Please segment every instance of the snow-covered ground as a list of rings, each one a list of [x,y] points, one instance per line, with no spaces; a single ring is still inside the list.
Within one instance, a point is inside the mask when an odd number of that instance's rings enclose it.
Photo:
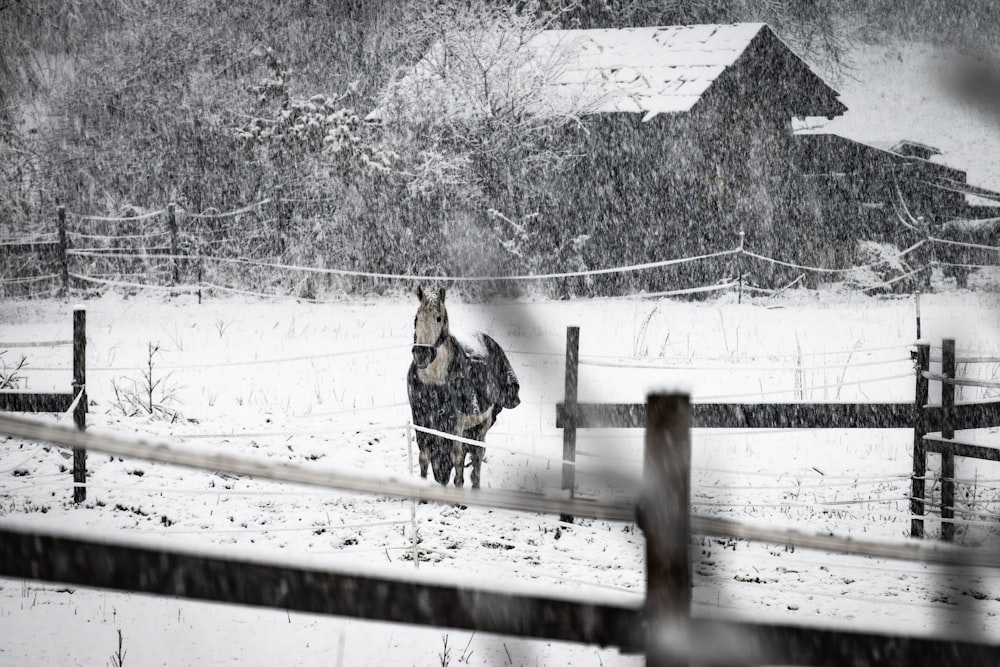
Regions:
[[[96,429],[145,434],[289,463],[407,474],[405,382],[415,297],[313,304],[277,300],[164,298],[107,296],[87,301],[89,424]],[[485,330],[505,346],[521,379],[523,405],[504,413],[489,438],[482,485],[495,489],[544,491],[560,485],[561,432],[554,427],[554,404],[562,398],[565,327],[581,326],[580,400],[640,403],[651,388],[690,386],[695,401],[908,401],[914,396],[910,347],[916,337],[913,297],[876,298],[829,289],[736,303],[733,295],[696,303],[665,300],[530,301],[488,305],[465,304],[458,293],[449,295],[452,326]],[[73,506],[67,451],[0,436],[0,520],[165,540],[193,548],[219,545],[266,558],[318,559],[333,566],[374,565],[405,576],[453,575],[493,588],[534,582],[543,590],[643,599],[643,537],[632,524],[585,520],[568,527],[553,517],[468,507],[417,505],[420,569],[411,559],[410,502],[285,485],[92,454],[87,502]],[[446,641],[450,664],[632,665],[643,659],[591,647],[265,610],[0,579],[0,664],[110,664],[121,630],[126,665],[240,662],[244,664],[441,665]],[[959,629],[1000,637],[1000,571],[954,573],[932,566],[697,537],[693,545],[695,614],[751,614],[755,619],[926,634]],[[867,537],[899,539],[908,533],[912,432],[903,430],[694,431],[693,511]],[[921,305],[924,339],[954,336],[961,351],[1000,354],[1000,301],[995,293],[963,291],[924,295]],[[622,496],[640,474],[641,431],[581,430],[578,481],[583,495]],[[959,460],[960,499],[974,508],[958,532],[959,541],[981,549],[1000,545],[1000,464]],[[58,301],[7,303],[0,312],[0,342],[69,338],[72,304]],[[1,359],[9,366],[23,354],[29,359],[22,390],[69,390],[70,348],[9,350]],[[154,400],[177,417],[132,415],[126,397],[144,387],[150,345],[160,348],[153,355]],[[1000,380],[1000,363],[959,366],[961,375]],[[981,440],[1000,445],[1000,430],[979,432]],[[659,369],[621,368],[639,358]],[[967,399],[991,391],[964,388]],[[929,519],[929,534],[936,538],[940,524]]]

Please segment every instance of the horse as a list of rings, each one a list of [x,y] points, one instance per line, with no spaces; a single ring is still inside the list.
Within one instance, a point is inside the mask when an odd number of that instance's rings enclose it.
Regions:
[[[459,338],[451,333],[445,301],[446,290],[442,287],[436,294],[428,294],[419,286],[415,291],[420,303],[414,321],[412,359],[407,376],[407,392],[414,424],[468,439],[482,441],[502,410],[515,408],[520,403],[518,379],[501,347],[493,338],[481,332]],[[421,477],[426,478],[429,465],[437,482],[447,486],[453,468],[455,487],[463,487],[466,454],[471,454],[471,482],[473,490],[480,488],[480,471],[485,448],[417,431]]]

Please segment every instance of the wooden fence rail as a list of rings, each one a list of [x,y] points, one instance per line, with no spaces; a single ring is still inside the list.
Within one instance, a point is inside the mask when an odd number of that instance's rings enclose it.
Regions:
[[[643,608],[499,592],[474,588],[439,585],[327,569],[298,567],[280,563],[184,552],[174,547],[135,545],[122,541],[83,539],[40,530],[0,525],[0,576],[322,614],[617,647],[624,652],[645,651],[647,626]],[[938,667],[951,664],[974,665],[1000,664],[1000,647],[951,638],[908,637],[881,633],[852,632],[782,624],[724,621],[694,617],[688,623],[686,641],[669,632],[660,642],[668,657],[703,664],[883,665],[890,667]]]
[[[731,664],[786,664],[811,665],[876,664],[894,667],[938,667],[943,664],[999,664],[1000,646],[956,637],[914,637],[690,617],[690,530],[699,524],[689,514],[690,476],[690,415],[687,395],[649,396],[643,491],[639,506],[639,520],[647,540],[647,599],[643,606],[593,602],[573,597],[557,598],[425,582],[311,566],[298,566],[256,558],[239,558],[190,551],[148,541],[82,538],[81,534],[42,530],[0,518],[0,576],[14,577],[359,618],[614,646],[624,651],[646,651],[646,665]],[[30,425],[42,438],[64,444],[108,438],[0,415],[0,431],[22,436]],[[139,455],[158,461],[164,447],[138,447]],[[566,509],[557,503],[547,511],[560,514]],[[324,485],[336,486],[341,480],[328,479]]]

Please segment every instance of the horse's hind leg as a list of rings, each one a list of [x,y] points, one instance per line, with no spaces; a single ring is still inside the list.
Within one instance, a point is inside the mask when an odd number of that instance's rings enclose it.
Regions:
[[[473,489],[480,489],[480,476],[481,466],[484,456],[485,448],[481,446],[470,445],[469,449],[471,457],[472,466],[471,477],[471,484]]]
[[[461,488],[464,484],[465,444],[457,442],[453,442],[452,459],[454,470],[454,482],[455,486]]]
[[[469,445],[468,449],[471,455],[472,463],[472,471],[471,475],[472,487],[474,490],[480,488],[480,479],[481,465],[485,455],[485,446]],[[489,415],[483,422],[465,432],[465,437],[483,442],[487,433],[495,422],[496,418],[496,411],[491,410]]]

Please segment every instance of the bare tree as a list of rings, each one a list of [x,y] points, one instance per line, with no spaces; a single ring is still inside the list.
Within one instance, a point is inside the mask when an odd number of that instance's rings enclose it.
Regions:
[[[544,32],[557,27],[568,9],[544,11],[536,0],[515,6],[486,0],[447,0],[416,3],[404,24],[416,65],[401,70],[371,117],[383,123],[383,139],[399,153],[397,168],[406,180],[408,196],[429,201],[442,197],[460,202],[468,217],[465,221],[488,231],[507,254],[537,261],[535,249],[544,243],[542,231],[546,192],[536,184],[546,180],[547,175],[571,165],[577,153],[563,128],[578,123],[594,101],[566,95],[560,85],[571,44],[558,41],[569,37]]]

